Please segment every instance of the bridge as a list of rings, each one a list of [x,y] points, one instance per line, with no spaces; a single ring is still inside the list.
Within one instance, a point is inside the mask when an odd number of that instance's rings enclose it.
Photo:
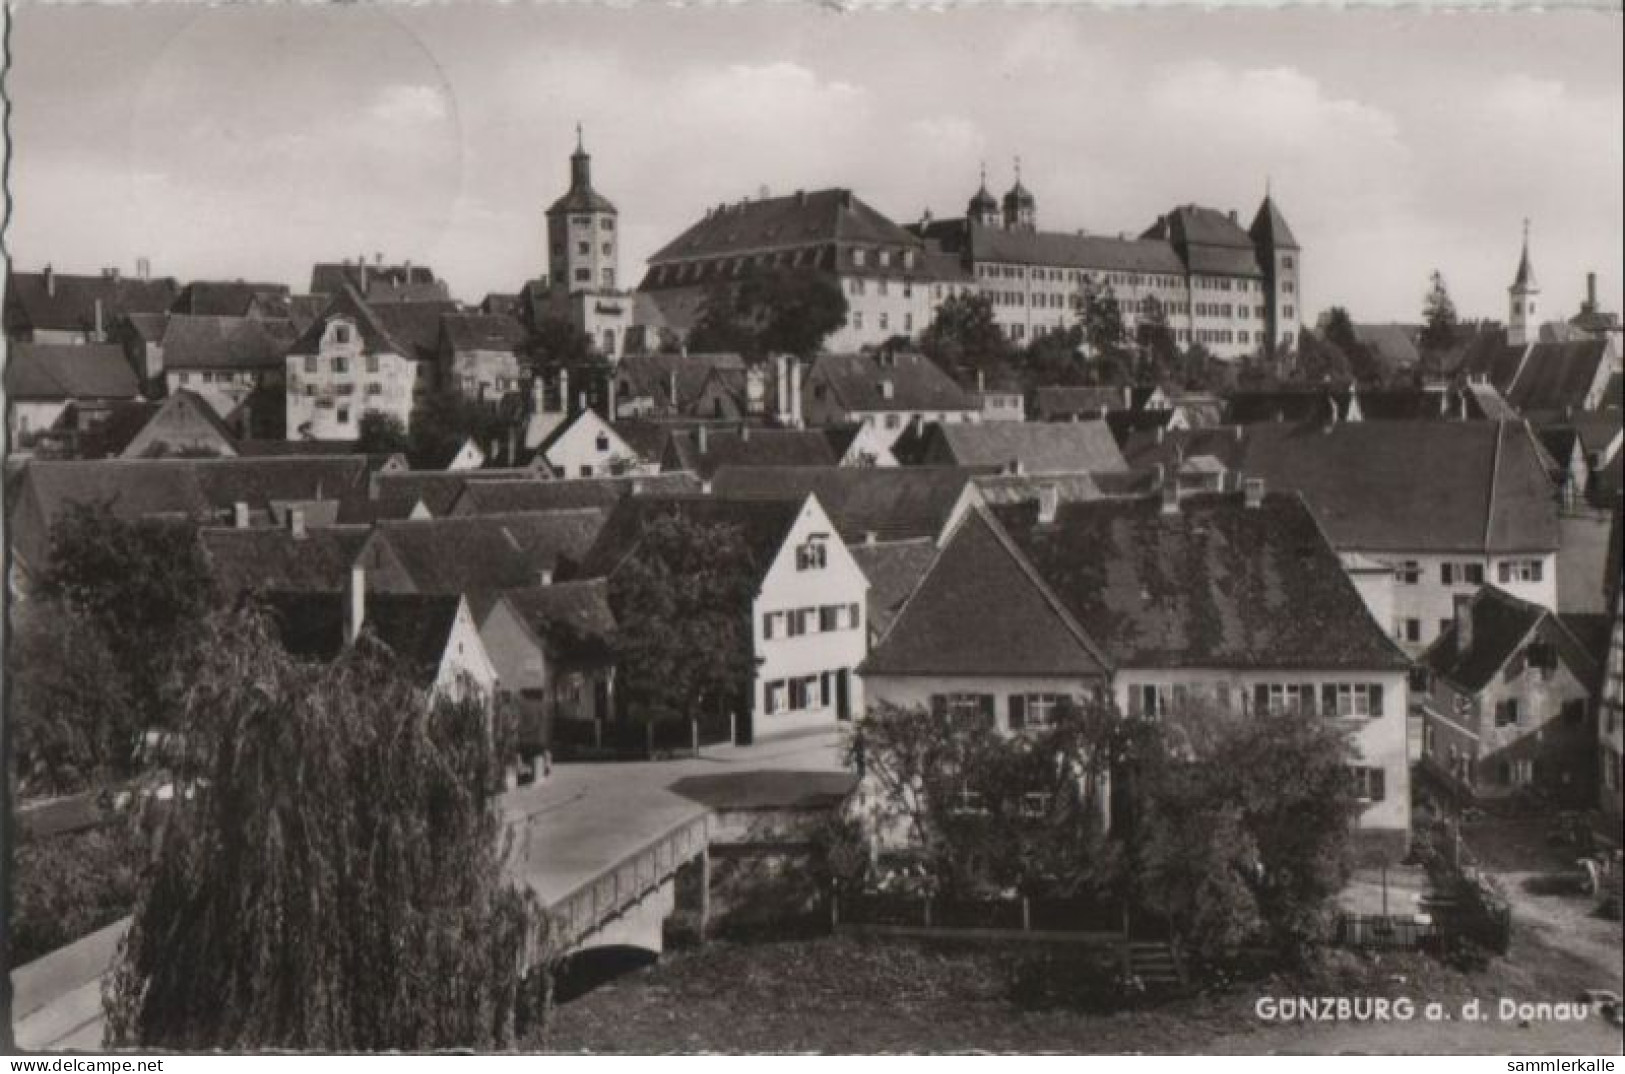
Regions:
[[[574,953],[596,947],[633,946],[660,953],[664,921],[678,905],[679,872],[694,870],[694,883],[680,885],[699,901],[692,909],[702,923],[708,916],[711,847],[753,839],[764,820],[823,812],[849,790],[853,778],[841,765],[833,732],[744,747],[723,746],[696,758],[675,761],[580,764],[557,767],[549,779],[505,794],[500,805],[514,841],[507,867],[513,879],[532,888],[560,931],[563,951]],[[101,981],[114,961],[126,918],[12,972],[15,1045],[28,1051],[98,1050],[102,1045]]]

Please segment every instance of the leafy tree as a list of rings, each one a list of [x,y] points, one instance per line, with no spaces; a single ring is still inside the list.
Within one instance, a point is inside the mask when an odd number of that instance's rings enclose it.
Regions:
[[[1435,269],[1431,276],[1429,289],[1425,297],[1423,314],[1424,326],[1419,339],[1420,348],[1425,352],[1436,353],[1449,350],[1455,343],[1459,328],[1457,312],[1441,273]]]
[[[1082,357],[1083,331],[1077,325],[1039,335],[1028,346],[1021,356],[1021,363],[1031,382],[1044,385],[1079,385],[1091,383],[1091,370]]]
[[[1090,354],[1099,361],[1114,360],[1120,362],[1133,359],[1132,350],[1120,307],[1110,283],[1098,284],[1091,277],[1083,284],[1082,307],[1082,326]]]
[[[1377,356],[1363,343],[1359,340],[1347,310],[1342,307],[1332,307],[1327,313],[1322,331],[1326,342],[1338,348],[1346,358],[1350,376],[1363,383],[1378,382],[1384,378],[1386,372]]]
[[[358,424],[358,450],[365,453],[391,454],[409,452],[411,442],[405,426],[396,415],[369,409],[362,414]]]
[[[699,317],[690,334],[688,347],[695,351],[734,351],[753,362],[779,352],[808,358],[819,351],[825,339],[846,322],[847,300],[838,283],[831,277],[811,268],[751,269],[736,283],[713,286],[703,301]]]
[[[1179,937],[1202,957],[1218,958],[1244,938],[1258,934],[1283,957],[1303,958],[1325,940],[1331,921],[1331,899],[1347,881],[1354,823],[1358,813],[1347,766],[1353,754],[1346,734],[1327,721],[1309,717],[1241,715],[1196,703],[1160,721],[1161,746],[1143,753],[1125,776],[1131,788],[1133,822],[1130,836],[1136,903],[1164,917]]]
[[[547,936],[532,895],[518,891],[504,875],[503,821],[494,797],[502,787],[503,767],[478,699],[429,698],[382,647],[360,643],[333,664],[303,664],[283,654],[263,616],[250,607],[210,619],[187,670],[173,774],[177,791],[163,819],[149,879],[104,989],[108,1044],[141,1048],[358,1051],[509,1047],[541,1011],[545,975],[524,976],[547,955]]]
[[[983,294],[955,294],[944,300],[920,337],[920,351],[940,367],[949,370],[994,372],[1006,369],[1012,357],[1011,346],[995,318],[991,297]]]
[[[63,794],[79,791],[106,778],[124,776],[132,770],[138,753],[145,713],[130,704],[127,678],[100,627],[76,608],[54,600],[32,600],[14,606],[7,671],[11,679],[9,722],[20,795]]]
[[[602,358],[595,341],[571,319],[557,316],[545,316],[536,323],[521,350],[521,359],[532,368],[553,368],[587,364]]]
[[[215,598],[211,575],[194,527],[190,520],[120,519],[106,502],[69,504],[51,529],[49,565],[42,581],[42,596],[79,616],[103,639],[128,688],[129,718],[144,726],[160,721],[164,683],[174,658],[183,651],[191,631]]]
[[[933,892],[952,897],[977,897],[1014,889],[1029,895],[1051,897],[1104,893],[1119,883],[1119,860],[1103,831],[1102,779],[1137,727],[1117,719],[1108,705],[1092,703],[1060,705],[1048,725],[1017,735],[1002,735],[986,716],[963,716],[881,704],[873,707],[848,741],[848,761],[862,773],[870,827],[881,841],[900,838],[919,857]]]
[[[1304,330],[1299,333],[1299,342],[1295,364],[1295,380],[1316,384],[1330,383],[1339,384],[1346,383],[1354,377],[1348,356],[1339,345],[1330,341],[1324,334]]]
[[[1136,325],[1135,336],[1138,347],[1145,360],[1144,379],[1154,383],[1162,383],[1172,380],[1186,381],[1180,355],[1173,329],[1169,326],[1165,306],[1154,296],[1148,296]],[[1186,387],[1197,387],[1187,383]]]
[[[608,597],[619,626],[613,643],[617,658],[617,687],[621,703],[634,719],[650,722],[695,717],[741,705],[753,675],[751,613],[754,592],[749,565],[753,557],[738,526],[696,522],[675,511],[656,517],[643,528],[635,555],[611,577]]]
[[[408,441],[408,459],[415,469],[438,469],[446,466],[470,437],[484,450],[494,441],[506,441],[508,422],[497,408],[452,393],[437,393],[429,396],[423,407],[414,414]]]

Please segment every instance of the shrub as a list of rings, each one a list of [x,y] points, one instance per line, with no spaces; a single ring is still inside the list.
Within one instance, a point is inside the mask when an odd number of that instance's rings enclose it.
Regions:
[[[9,959],[11,968],[28,963],[114,922],[129,913],[137,900],[144,843],[135,830],[121,822],[39,840],[27,839],[18,844],[15,851],[9,931]]]

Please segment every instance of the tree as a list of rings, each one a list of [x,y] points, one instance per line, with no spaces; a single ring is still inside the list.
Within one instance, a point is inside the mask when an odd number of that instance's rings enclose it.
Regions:
[[[635,554],[611,577],[608,598],[619,626],[612,644],[617,657],[617,686],[622,705],[636,719],[647,722],[692,718],[744,704],[754,671],[751,614],[754,593],[752,555],[738,526],[697,522],[676,511],[656,516],[643,528]]]
[[[420,1050],[511,1047],[542,1008],[544,976],[525,973],[547,957],[549,939],[533,898],[504,877],[503,820],[494,796],[502,789],[503,766],[478,699],[429,698],[388,651],[363,641],[332,664],[300,664],[281,651],[263,615],[248,607],[211,618],[188,664],[173,771],[177,791],[163,817],[148,881],[103,992],[109,1045],[155,1049]]]
[[[494,441],[505,441],[509,425],[498,408],[448,392],[429,395],[424,405],[414,416],[409,437],[408,457],[414,469],[439,469],[447,465],[468,439],[473,438],[483,452]]]
[[[20,796],[64,794],[79,791],[108,777],[123,777],[133,769],[141,738],[143,713],[129,702],[130,689],[124,673],[100,627],[80,611],[54,600],[30,600],[14,606],[7,671],[11,678],[10,719],[12,749]]]
[[[1092,357],[1099,361],[1115,360],[1119,362],[1132,359],[1132,351],[1120,308],[1110,283],[1098,284],[1090,277],[1083,285],[1081,320],[1085,339]]]
[[[1425,297],[1423,314],[1424,324],[1419,340],[1421,351],[1432,354],[1447,351],[1455,344],[1459,328],[1457,312],[1441,273],[1435,269],[1431,276],[1429,289]]]
[[[1077,325],[1041,334],[1031,342],[1021,356],[1021,362],[1030,382],[1043,385],[1078,385],[1090,383],[1091,373],[1082,356],[1083,332]]]
[[[1304,330],[1299,333],[1299,342],[1295,365],[1295,379],[1312,384],[1345,384],[1354,377],[1348,357],[1341,347],[1327,339],[1324,334]]]
[[[748,361],[755,361],[777,353],[787,353],[805,359],[817,354],[826,338],[845,323],[848,308],[845,295],[834,278],[811,268],[752,269],[734,284],[723,283],[711,288],[703,301],[699,317],[689,337],[689,349],[696,351],[730,351],[739,353]]]
[[[991,297],[983,294],[954,294],[944,300],[921,335],[919,344],[921,352],[945,370],[996,372],[1007,368],[1012,356],[1010,343],[995,319]]]
[[[42,596],[83,619],[104,640],[126,683],[130,718],[146,726],[158,722],[162,714],[162,691],[173,659],[183,651],[191,630],[214,601],[212,578],[192,521],[147,519],[125,520],[116,516],[107,502],[69,504],[51,529],[49,565],[43,578]]]
[[[1347,310],[1342,307],[1333,307],[1327,312],[1323,329],[1324,341],[1333,345],[1345,356],[1351,378],[1363,383],[1381,382],[1386,372],[1375,354],[1359,339]]]
[[[1195,703],[1162,719],[1159,747],[1143,752],[1125,777],[1131,788],[1131,835],[1135,902],[1165,917],[1179,938],[1203,957],[1218,958],[1244,938],[1259,935],[1282,957],[1301,959],[1325,941],[1331,921],[1331,900],[1347,880],[1357,806],[1348,767],[1354,753],[1346,733],[1325,720],[1297,715],[1239,714]]]
[[[595,341],[571,319],[557,316],[544,316],[536,324],[521,351],[521,357],[531,369],[553,369],[563,366],[574,366],[588,364],[602,358]]]
[[[404,453],[410,450],[410,438],[402,421],[395,415],[369,409],[362,414],[358,424],[358,450],[365,453],[385,454]]]
[[[1189,383],[1181,367],[1181,357],[1173,329],[1169,326],[1164,305],[1154,296],[1147,296],[1136,326],[1135,337],[1139,349],[1145,360],[1144,379],[1152,383],[1163,383],[1176,379],[1186,386],[1194,388],[1201,385]]]
[[[931,893],[956,898],[982,897],[1012,889],[1031,896],[1054,897],[1105,893],[1117,885],[1119,860],[1104,832],[1101,793],[1104,776],[1137,727],[1117,719],[1107,704],[1090,702],[1059,704],[1048,722],[1018,735],[1002,735],[994,728],[990,713],[935,711],[882,704],[874,706],[848,740],[848,762],[861,773],[872,836],[883,842],[901,840],[921,861]]]

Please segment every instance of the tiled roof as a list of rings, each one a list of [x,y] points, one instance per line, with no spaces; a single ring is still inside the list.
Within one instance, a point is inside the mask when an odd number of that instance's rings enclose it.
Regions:
[[[1267,389],[1239,389],[1226,394],[1225,419],[1228,424],[1253,424],[1265,422],[1322,423],[1333,418],[1331,405],[1335,404],[1339,421],[1347,418],[1351,393],[1348,385],[1322,387]],[[1474,398],[1462,396],[1465,388],[1452,387],[1436,390],[1415,388],[1359,389],[1354,392],[1363,420],[1461,420],[1465,402],[1469,418],[1484,418]]]
[[[205,398],[183,388],[160,402],[131,402],[116,404],[105,418],[88,434],[82,447],[89,457],[115,457],[123,454],[136,438],[154,423],[163,423],[183,409],[190,410],[196,418],[211,428],[223,455],[236,455],[234,435]]]
[[[1587,395],[1596,380],[1599,368],[1608,351],[1607,341],[1602,339],[1583,339],[1575,341],[1534,344],[1510,385],[1497,384],[1510,404],[1524,414],[1585,409]]]
[[[666,423],[631,419],[622,419],[610,423],[612,429],[640,459],[657,464],[662,457],[671,431],[678,426]]]
[[[1118,667],[1192,667],[1404,669],[1409,663],[1382,627],[1376,624],[1310,512],[1297,496],[1270,492],[1259,507],[1246,507],[1241,494],[1194,494],[1182,498],[1177,514],[1166,513],[1159,496],[1059,505],[1052,523],[1040,523],[1035,504],[994,509],[998,518],[1041,577],[1087,632],[1105,647]]]
[[[936,258],[967,258],[977,262],[1044,265],[1086,270],[1181,274],[1186,270],[1174,248],[1165,241],[1057,232],[1015,230],[979,225],[961,218],[935,221],[919,229]],[[962,267],[956,274],[964,277]]]
[[[735,203],[707,211],[703,217],[648,259],[652,268],[668,261],[732,255],[767,248],[792,247],[831,242],[881,245],[919,249],[919,240],[846,190],[829,189]]]
[[[492,468],[456,471],[431,470],[382,472],[376,474],[372,482],[375,499],[414,503],[420,500],[433,516],[440,517],[449,514],[466,486],[472,482],[495,481],[547,481],[546,475],[523,468]]]
[[[364,526],[309,527],[304,538],[295,538],[288,529],[257,527],[243,529],[210,527],[200,529],[200,540],[219,592],[229,597],[245,592],[291,591],[339,592],[343,589],[356,556],[371,530]]]
[[[1420,361],[1421,356],[1417,346],[1420,328],[1412,325],[1393,323],[1365,323],[1352,325],[1357,341],[1366,347],[1389,371],[1401,371],[1415,367]]]
[[[437,359],[442,316],[458,311],[454,303],[442,301],[419,301],[384,303],[369,299],[376,316],[390,337],[407,348],[397,353],[416,361],[431,361]]]
[[[969,467],[1005,467],[1018,462],[1021,472],[1031,474],[1074,473],[1127,470],[1127,465],[1108,424],[1097,420],[1060,423],[987,422],[978,424],[962,423],[940,423],[927,432],[926,459]]]
[[[613,660],[612,644],[617,624],[609,604],[607,583],[603,578],[504,591],[500,597],[537,637],[543,640],[565,660],[578,664],[599,664]]]
[[[14,342],[9,345],[4,374],[5,394],[8,400],[22,401],[47,400],[133,399],[140,395],[140,385],[122,347],[114,344],[61,345]]]
[[[278,370],[283,367],[285,355],[296,337],[290,321],[271,321],[239,316],[199,316],[176,314],[170,316],[161,342],[165,370],[221,369],[244,370]]]
[[[984,503],[990,505],[1036,502],[1046,489],[1052,489],[1060,502],[1065,502],[1097,499],[1106,494],[1099,483],[1104,475],[1078,473],[1042,475],[1014,474],[978,474],[974,479],[974,483]]]
[[[945,373],[922,354],[906,353],[881,361],[868,354],[823,354],[816,358],[805,379],[804,394],[817,390],[812,386],[820,380],[826,383],[837,404],[849,412],[858,414],[881,411],[930,412],[979,410],[979,404]]]
[[[1263,423],[1244,427],[1239,438],[1233,427],[1166,434],[1163,443],[1131,442],[1127,456],[1136,469],[1175,465],[1181,455],[1211,454],[1245,476],[1265,479],[1268,488],[1301,492],[1338,550],[1376,552],[1456,552],[1497,553],[1551,551],[1558,546],[1556,494],[1532,434],[1520,422],[1366,421],[1332,426]]]
[[[666,444],[663,468],[690,471],[707,478],[724,466],[835,466],[839,461],[827,437],[818,429],[784,429],[743,426],[727,428],[706,427],[703,435],[705,446],[702,452],[700,444],[702,435],[698,430],[673,429]]]
[[[627,355],[616,367],[617,399],[624,402],[644,397],[654,400],[660,413],[690,414],[713,370],[744,371],[745,365],[740,355],[728,353],[690,355],[655,353],[640,355]],[[676,382],[676,397],[674,401],[671,393],[673,377]]]
[[[388,546],[419,592],[466,593],[535,586],[542,571],[558,572],[580,562],[592,546],[605,522],[604,511],[587,507],[576,510],[379,522],[375,532]]]
[[[130,334],[141,341],[151,344],[160,343],[167,326],[169,313],[133,313],[125,315],[124,321],[128,326]]]
[[[1107,672],[1107,659],[1097,643],[1088,636],[992,519],[978,509],[966,516],[920,580],[914,592],[859,670],[865,675],[1044,675],[1101,676]]]
[[[316,319],[310,323],[298,339],[289,349],[290,354],[303,355],[319,353],[321,341],[329,321],[336,316],[344,316],[356,321],[365,353],[389,353],[411,357],[411,352],[404,343],[393,338],[373,307],[361,298],[354,288],[346,285],[334,295]]]
[[[401,659],[415,680],[422,686],[433,684],[454,628],[461,598],[457,595],[367,593],[362,636],[370,635]],[[282,592],[265,594],[264,599],[284,647],[293,656],[326,662],[336,658],[344,649],[344,621],[346,596],[342,593]]]
[[[895,467],[767,466],[745,465],[721,467],[712,477],[712,494],[726,498],[779,499],[802,503],[809,493],[815,495],[846,543],[856,545],[870,538],[886,542],[917,538],[939,539],[972,478],[968,470],[943,467]]]
[[[1035,412],[1040,421],[1048,421],[1080,415],[1099,417],[1103,411],[1126,409],[1129,404],[1123,388],[1111,386],[1079,386],[1047,385],[1036,388],[1034,394]]]
[[[663,495],[699,493],[701,484],[693,474],[677,471],[655,475],[545,480],[516,480],[474,481],[466,483],[448,513],[454,516],[478,515],[560,510],[587,507],[608,509],[625,497],[638,494]]]
[[[453,351],[483,350],[499,351],[514,351],[525,342],[526,334],[518,319],[510,314],[472,314],[447,312],[441,317],[440,322],[446,338]]]
[[[634,553],[644,531],[657,518],[677,514],[697,524],[730,528],[737,531],[747,550],[748,561],[736,565],[757,579],[769,567],[798,518],[802,504],[781,500],[724,499],[711,496],[647,497],[625,497],[613,508],[594,545],[575,576],[582,578],[609,577]]]
[[[160,313],[169,309],[177,294],[176,280],[169,278],[144,280],[110,275],[85,276],[51,273],[14,272],[9,275],[5,299],[4,320],[7,333],[13,335],[30,330],[91,332],[96,326],[96,303],[101,301],[103,329],[110,329],[116,318],[133,313]]]
[[[905,602],[911,597],[936,555],[936,543],[929,538],[857,544],[851,547],[850,552],[869,584],[867,599],[868,621],[872,637],[886,634]]]
[[[1551,614],[1545,608],[1522,600],[1493,585],[1485,585],[1474,594],[1469,605],[1472,627],[1472,644],[1465,653],[1459,649],[1455,622],[1445,629],[1423,655],[1422,661],[1433,673],[1470,692],[1476,692],[1488,685],[1536,627]]]
[[[1142,240],[1162,240],[1171,244],[1191,273],[1257,277],[1263,275],[1252,239],[1229,215],[1204,206],[1186,205],[1177,207],[1163,216],[1141,236]]]
[[[1267,193],[1255,216],[1248,233],[1255,242],[1266,245],[1272,245],[1281,249],[1299,249],[1294,236],[1283,215],[1271,197]]]
[[[171,308],[174,313],[205,316],[242,317],[248,315],[257,300],[273,305],[285,305],[290,289],[286,284],[234,281],[194,281],[183,288]]]
[[[377,280],[389,284],[431,284],[435,282],[434,272],[426,265],[387,265],[368,263],[364,266],[351,262],[340,263],[317,263],[313,268],[309,291],[314,294],[337,295],[347,285],[363,291]],[[366,287],[363,286],[363,267],[365,272]]]

